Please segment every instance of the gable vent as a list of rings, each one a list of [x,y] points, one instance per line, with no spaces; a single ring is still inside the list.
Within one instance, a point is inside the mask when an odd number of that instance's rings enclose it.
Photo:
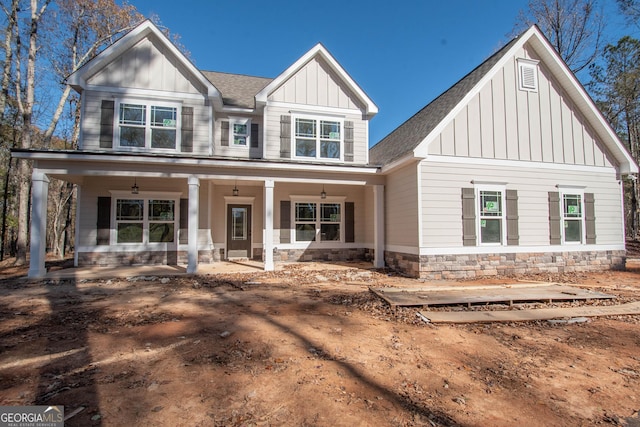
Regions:
[[[518,61],[519,79],[519,87],[521,90],[532,91],[538,91],[537,70],[537,62],[521,60]]]

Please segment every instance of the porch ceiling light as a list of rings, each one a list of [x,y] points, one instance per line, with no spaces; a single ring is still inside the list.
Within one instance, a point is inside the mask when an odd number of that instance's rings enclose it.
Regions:
[[[234,187],[232,191],[233,196],[236,197],[239,195],[239,191],[237,187],[237,182],[236,184],[235,182]]]
[[[138,194],[139,192],[139,187],[137,185],[137,180],[138,179],[134,178],[134,184],[131,188],[131,193],[134,194]]]
[[[321,199],[326,199],[327,195],[326,191],[325,193],[324,184],[323,187],[321,194]]]

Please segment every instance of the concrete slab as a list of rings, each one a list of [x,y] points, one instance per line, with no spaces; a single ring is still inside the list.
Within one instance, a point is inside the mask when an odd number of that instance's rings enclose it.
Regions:
[[[589,317],[623,315],[636,315],[640,314],[640,302],[633,302],[633,303],[611,306],[592,306],[542,309],[518,310],[492,311],[439,312],[429,311],[420,311],[419,314],[425,321],[433,323],[475,323],[527,321],[560,319],[580,317]]]

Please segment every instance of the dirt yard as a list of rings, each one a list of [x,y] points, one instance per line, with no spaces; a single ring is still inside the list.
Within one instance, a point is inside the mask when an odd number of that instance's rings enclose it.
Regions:
[[[447,325],[426,324],[416,316],[417,309],[391,310],[367,289],[371,286],[423,286],[427,284],[377,271],[325,264],[320,271],[297,265],[278,272],[216,276],[148,277],[108,280],[31,282],[15,277],[23,273],[7,266],[0,275],[0,355],[0,405],[65,405],[66,426],[469,426],[545,426],[640,425],[640,316],[593,318],[583,323],[552,323],[544,321],[526,323]],[[640,300],[640,269],[622,272],[517,278],[571,283],[618,296],[611,304]],[[474,285],[478,282],[439,282],[433,285]],[[482,283],[513,283],[516,279],[493,279]],[[528,304],[539,308],[549,304]]]

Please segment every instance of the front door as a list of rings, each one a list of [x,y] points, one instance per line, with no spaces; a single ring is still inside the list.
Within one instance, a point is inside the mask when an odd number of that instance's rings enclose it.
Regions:
[[[227,212],[227,259],[232,258],[251,258],[251,205],[228,205]]]

